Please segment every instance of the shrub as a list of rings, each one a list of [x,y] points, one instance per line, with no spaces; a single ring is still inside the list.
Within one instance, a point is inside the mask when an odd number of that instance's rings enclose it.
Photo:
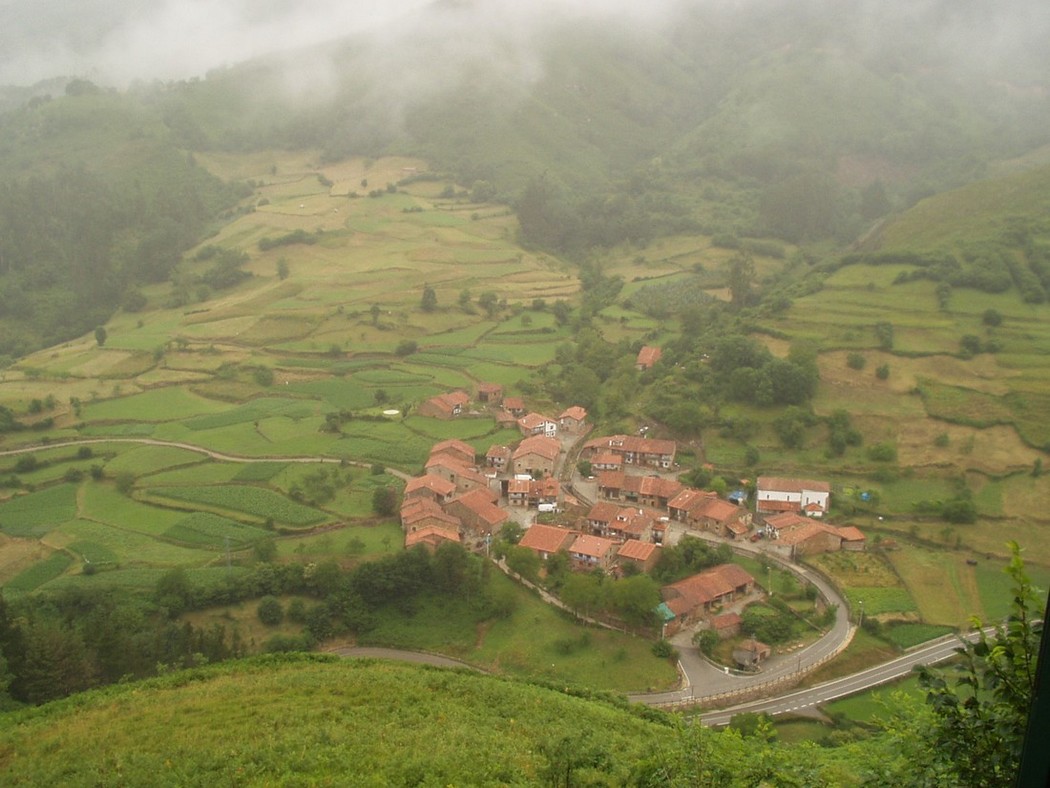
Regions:
[[[671,643],[665,639],[660,639],[653,644],[651,649],[653,654],[659,658],[664,658],[676,661],[679,655],[677,651]]]
[[[890,370],[888,364],[882,364],[876,368],[875,372],[876,376],[879,380],[886,380],[889,376]]]
[[[861,352],[850,352],[847,357],[847,366],[852,369],[857,370],[862,370],[866,363],[866,358]]]
[[[257,618],[264,624],[268,626],[275,626],[280,624],[284,617],[284,610],[280,602],[276,597],[268,595],[261,599],[257,608]]]

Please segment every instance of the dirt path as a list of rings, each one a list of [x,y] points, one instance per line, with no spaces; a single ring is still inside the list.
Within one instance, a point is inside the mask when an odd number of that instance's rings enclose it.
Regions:
[[[190,443],[144,438],[112,437],[114,438],[91,438],[70,440],[0,451],[0,457],[24,454],[58,448],[63,448],[93,444],[122,443],[131,443],[182,449],[199,453],[219,461],[241,463],[287,462],[294,463],[314,463],[347,464],[355,467],[370,468],[372,464],[365,462],[347,461],[341,458],[318,456],[314,457],[271,455],[256,457],[227,454]],[[405,481],[413,478],[408,474],[392,468],[386,468],[386,472]]]

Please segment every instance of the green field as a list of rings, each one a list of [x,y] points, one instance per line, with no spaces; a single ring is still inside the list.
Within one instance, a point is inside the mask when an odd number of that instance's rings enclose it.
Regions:
[[[146,493],[154,497],[195,504],[224,511],[241,512],[262,521],[269,520],[292,526],[306,526],[323,522],[328,516],[315,509],[298,504],[285,497],[265,488],[246,485],[215,485],[206,487],[164,488],[150,488]]]
[[[75,517],[77,512],[77,486],[65,484],[15,497],[0,505],[0,530],[10,536],[40,538],[62,523]]]

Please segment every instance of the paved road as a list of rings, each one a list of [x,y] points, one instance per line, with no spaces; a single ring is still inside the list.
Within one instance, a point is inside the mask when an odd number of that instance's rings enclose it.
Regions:
[[[831,659],[849,644],[855,630],[849,620],[848,606],[838,591],[818,575],[808,569],[783,560],[778,556],[767,554],[760,548],[750,543],[730,543],[735,552],[757,557],[762,556],[815,585],[828,602],[837,606],[836,618],[832,627],[816,642],[797,652],[775,656],[765,662],[759,674],[737,674],[718,669],[701,656],[698,649],[691,642],[691,631],[684,632],[671,639],[681,656],[680,665],[683,676],[683,687],[677,690],[660,693],[643,693],[631,695],[631,700],[657,706],[699,701],[704,698],[714,699],[727,693],[745,693],[756,692],[764,685],[773,685],[768,688],[771,693],[777,691],[776,683],[785,684]],[[710,535],[688,531],[672,522],[668,535],[669,541],[674,544],[686,534],[719,544],[724,542]]]
[[[722,710],[710,712],[701,716],[702,723],[712,726],[727,725],[733,715],[743,712],[762,712],[774,715],[799,711],[829,702],[841,697],[861,692],[910,674],[916,665],[933,664],[944,661],[954,656],[960,645],[957,635],[949,635],[917,648],[900,657],[848,676],[823,683],[814,687],[787,693],[776,697],[753,701]],[[977,639],[978,633],[974,632],[963,636],[972,641]],[[985,632],[991,633],[995,628],[986,628]]]

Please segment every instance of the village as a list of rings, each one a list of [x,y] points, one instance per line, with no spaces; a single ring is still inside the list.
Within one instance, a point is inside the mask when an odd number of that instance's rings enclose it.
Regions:
[[[487,554],[505,528],[521,534],[517,545],[535,553],[542,568],[554,555],[564,554],[573,572],[597,572],[614,579],[652,571],[665,547],[690,538],[726,544],[749,542],[777,560],[792,562],[809,555],[842,550],[864,551],[865,535],[853,525],[836,527],[823,521],[830,504],[830,484],[822,481],[761,476],[720,497],[716,492],[689,487],[677,480],[676,441],[632,435],[593,437],[585,408],[570,406],[556,418],[527,410],[522,398],[505,396],[501,385],[481,383],[473,396],[461,390],[435,396],[416,407],[417,413],[447,420],[484,412],[504,425],[515,424],[523,438],[515,445],[492,445],[482,457],[470,444],[452,438],[433,445],[422,475],[407,481],[400,513],[406,549],[420,544],[433,551],[444,541],[458,544],[472,551]],[[661,588],[662,603],[656,610],[662,638],[680,632],[714,632],[719,639],[740,638],[743,608],[766,595],[751,574],[735,563],[723,563]],[[751,637],[733,651],[738,667],[754,667],[771,653],[770,646]],[[643,348],[638,364],[653,363],[659,349]]]

